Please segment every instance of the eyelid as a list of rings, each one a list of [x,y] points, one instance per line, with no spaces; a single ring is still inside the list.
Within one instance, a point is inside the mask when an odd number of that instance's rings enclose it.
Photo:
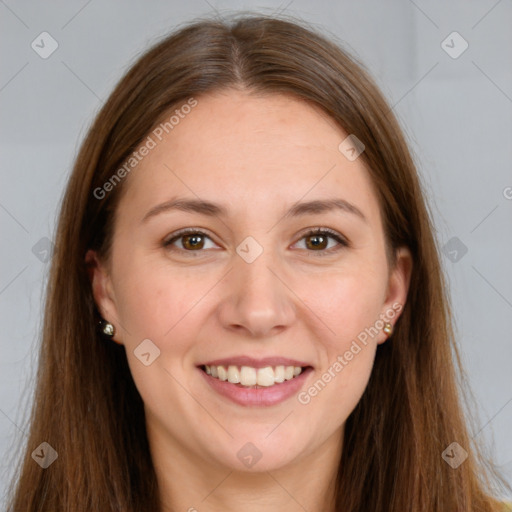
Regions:
[[[299,241],[309,236],[320,235],[327,236],[335,240],[339,245],[333,248],[316,251],[311,251],[313,250],[305,251],[309,254],[313,254],[320,257],[332,255],[337,253],[344,248],[352,247],[347,238],[340,233],[330,228],[324,227],[318,227],[314,228],[310,228],[308,229],[300,235]]]
[[[202,228],[183,228],[171,234],[164,239],[162,243],[166,247],[170,246],[173,242],[188,234],[196,234],[201,235],[207,237],[215,243],[212,237],[206,229]],[[202,251],[185,251],[188,252],[204,252]]]
[[[298,240],[292,245],[294,245],[303,239],[309,236],[320,235],[326,235],[338,242],[338,247],[315,251],[305,251],[309,253],[318,253],[319,256],[327,256],[336,252],[345,247],[350,247],[351,245],[349,241],[341,234],[336,231],[326,227],[317,227],[313,228],[308,228],[300,235]],[[204,236],[215,242],[210,234],[203,228],[184,228],[171,234],[163,240],[164,249],[170,247],[175,241],[188,234],[196,234]],[[205,252],[205,250],[189,251],[177,248],[178,251],[188,253],[198,253]]]
[[[314,228],[308,228],[300,235],[300,239],[304,238],[304,237],[313,235],[318,234],[327,234],[341,243],[349,245],[348,239],[340,233],[330,228],[324,227],[316,227]]]

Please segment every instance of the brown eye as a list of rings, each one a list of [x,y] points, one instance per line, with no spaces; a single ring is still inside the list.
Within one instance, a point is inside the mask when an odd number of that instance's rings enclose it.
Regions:
[[[349,247],[349,243],[340,235],[336,232],[328,229],[316,229],[305,234],[300,241],[305,240],[305,247],[308,252],[316,252],[318,256],[333,254],[344,247]],[[178,251],[182,253],[201,253],[212,247],[204,247],[208,240],[213,243],[209,235],[199,230],[191,229],[187,229],[179,232],[169,239],[163,242],[163,246],[168,249],[174,251]],[[329,246],[330,241],[338,242],[333,246]]]
[[[318,256],[330,255],[345,247],[349,247],[349,243],[340,235],[336,232],[326,228],[322,229],[316,229],[305,234],[301,239],[305,241],[306,250],[310,252],[316,252]],[[329,247],[330,240],[333,240],[338,243]]]
[[[193,235],[185,235],[181,237],[183,241],[182,242],[183,247],[186,249],[202,249],[204,245],[204,240],[201,234],[195,234]]]
[[[310,235],[306,237],[305,237],[307,241],[306,240],[306,245],[308,248],[317,249],[324,249],[327,247],[328,243],[328,237],[321,235]]]
[[[177,233],[169,239],[163,242],[163,246],[168,249],[174,251],[189,252],[187,253],[196,252],[201,252],[212,247],[204,246],[208,240],[213,244],[210,237],[205,233],[201,231],[193,229],[187,229],[189,230],[184,230]]]

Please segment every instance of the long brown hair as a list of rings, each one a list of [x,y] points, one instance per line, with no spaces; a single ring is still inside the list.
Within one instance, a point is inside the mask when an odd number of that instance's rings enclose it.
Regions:
[[[370,381],[357,407],[347,420],[337,482],[337,510],[348,512],[498,511],[498,502],[490,497],[492,466],[483,463],[477,446],[471,441],[459,388],[464,383],[432,223],[414,163],[396,117],[361,63],[338,46],[298,20],[245,14],[225,22],[201,19],[179,29],[142,55],[116,87],[97,116],[81,148],[63,198],[48,285],[34,402],[23,457],[12,485],[10,512],[102,511],[153,512],[159,509],[158,488],[146,437],[143,403],[131,376],[123,346],[105,342],[96,329],[98,316],[84,259],[87,249],[95,249],[108,260],[115,212],[123,186],[122,181],[100,200],[92,192],[109,180],[165,114],[180,103],[220,89],[238,88],[263,94],[286,93],[321,107],[339,126],[365,143],[363,158],[379,196],[387,241],[390,247],[408,246],[415,260],[408,299],[391,341],[379,346]],[[58,459],[45,470],[35,463],[30,453],[44,441],[58,452]],[[441,454],[454,440],[468,452],[468,457],[456,470],[444,461]]]

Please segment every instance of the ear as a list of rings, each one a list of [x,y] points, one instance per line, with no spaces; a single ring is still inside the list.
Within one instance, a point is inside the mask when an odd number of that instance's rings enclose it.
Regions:
[[[88,250],[85,257],[85,261],[89,277],[91,283],[93,296],[98,310],[103,318],[114,325],[116,333],[115,337],[119,338],[120,326],[118,320],[117,310],[115,301],[115,297],[109,272],[105,265],[101,262],[96,252],[92,250]],[[111,339],[119,344],[123,343],[117,339]]]
[[[388,285],[385,300],[381,314],[381,318],[384,322],[388,322],[394,327],[405,306],[406,302],[411,278],[413,265],[413,259],[410,251],[408,247],[399,247],[396,252],[396,264],[391,270],[388,281]],[[387,333],[381,332],[377,341],[378,344],[383,343],[388,337]]]

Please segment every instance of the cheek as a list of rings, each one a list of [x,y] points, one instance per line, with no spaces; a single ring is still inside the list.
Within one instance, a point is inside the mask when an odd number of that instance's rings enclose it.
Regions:
[[[365,270],[361,266],[361,271],[339,276],[323,283],[323,293],[312,296],[310,306],[329,329],[324,329],[321,339],[321,366],[316,373],[314,381],[298,398],[300,403],[316,409],[319,414],[326,413],[325,421],[333,427],[345,421],[360,400],[370,377],[376,351],[378,337],[381,332],[380,316],[385,287],[383,280],[378,272]]]
[[[194,306],[212,285],[194,277],[186,278],[187,273],[179,270],[170,271],[169,267],[139,263],[135,258],[123,268],[130,270],[125,273],[126,278],[118,280],[116,291],[117,307],[119,319],[125,329],[123,340],[131,373],[141,396],[150,409],[165,418],[171,404],[183,411],[191,406],[181,386],[189,378],[184,369],[190,367],[191,351],[194,346],[198,322],[197,315],[201,310],[200,303]],[[145,365],[142,354],[151,354],[146,358],[149,365]],[[175,425],[181,425],[180,421],[175,421]]]
[[[372,297],[353,297],[350,301],[344,300],[348,297],[341,292],[338,296],[331,297],[336,309],[328,319],[329,325],[334,325],[335,335],[322,337],[321,367],[316,369],[313,378],[297,397],[299,403],[304,409],[302,414],[318,418],[326,432],[334,432],[345,422],[359,402],[367,386],[371,373],[377,347],[377,337],[378,331],[375,327],[377,306],[369,302],[376,300]]]
[[[371,338],[375,338],[375,325],[379,318],[385,296],[385,268],[380,269],[379,261],[363,263],[344,268],[341,272],[327,276],[317,282],[315,287],[309,287],[318,291],[309,294],[308,305],[329,328],[325,331],[328,335],[324,340],[330,352],[335,351],[345,351],[347,343],[361,335],[362,339],[369,329],[372,334]]]
[[[206,292],[208,283],[195,273],[187,269],[171,268],[167,262],[157,262],[135,252],[128,257],[119,257],[117,261],[117,273],[115,277],[115,285],[116,305],[119,319],[126,332],[124,342],[131,344],[136,343],[140,339],[148,338],[158,340],[165,338],[172,337],[172,331],[184,320],[191,309]]]

